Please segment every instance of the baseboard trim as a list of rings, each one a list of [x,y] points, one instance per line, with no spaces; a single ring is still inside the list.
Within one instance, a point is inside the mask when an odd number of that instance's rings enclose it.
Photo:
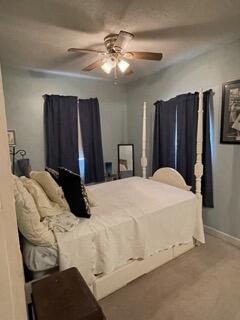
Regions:
[[[217,238],[221,239],[231,244],[240,248],[240,239],[232,236],[216,229],[208,226],[204,225],[204,229],[206,233],[216,237]]]

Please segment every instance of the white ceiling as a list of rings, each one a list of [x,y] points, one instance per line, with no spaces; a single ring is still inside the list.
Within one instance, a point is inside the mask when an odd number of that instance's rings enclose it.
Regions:
[[[96,60],[96,54],[79,54],[67,53],[68,47],[103,49],[103,39],[106,34],[126,30],[137,35],[128,46],[128,50],[162,52],[164,57],[161,62],[143,61],[130,62],[135,73],[121,81],[130,81],[158,71],[163,67],[182,60],[195,56],[220,44],[240,38],[240,0],[120,0],[0,0],[0,62],[30,69],[72,74],[80,76],[87,76],[80,69]],[[86,74],[90,76],[111,79],[111,75],[105,75],[100,69]]]

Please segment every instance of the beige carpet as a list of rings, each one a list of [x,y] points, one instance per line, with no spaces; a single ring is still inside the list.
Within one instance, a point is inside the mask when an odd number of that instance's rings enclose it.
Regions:
[[[106,315],[108,320],[201,320],[240,320],[240,249],[208,235],[206,245],[196,248],[171,262],[138,279],[104,299],[100,303]]]

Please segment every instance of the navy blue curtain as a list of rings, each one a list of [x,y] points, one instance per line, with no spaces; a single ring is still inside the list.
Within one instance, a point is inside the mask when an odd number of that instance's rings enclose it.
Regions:
[[[162,167],[170,167],[175,168],[175,162],[176,158],[175,149],[175,143],[176,127],[175,123],[176,115],[176,108],[175,99],[172,99],[168,101],[157,101],[155,104],[155,118],[154,125],[153,148],[153,159],[152,166],[153,172]]]
[[[177,109],[176,123],[177,125],[177,155],[176,170],[183,176],[185,180],[188,185],[192,186],[192,190],[195,191],[195,185],[194,166],[196,159],[196,145],[197,123],[197,116],[199,96],[197,92],[193,94],[189,93],[180,95],[175,98]]]
[[[46,149],[46,165],[51,168],[56,169],[61,166],[66,168],[76,173],[79,173],[78,156],[78,133],[77,110],[77,97],[69,96],[49,95],[45,95],[44,110],[45,141]]]
[[[87,183],[104,181],[104,169],[103,154],[102,145],[101,130],[100,115],[98,99],[96,98],[92,98],[90,99],[79,99],[79,116],[84,156],[85,172],[85,182]]]
[[[155,103],[156,106],[153,145],[153,172],[159,168],[167,166],[175,168],[184,178],[187,184],[192,186],[192,191],[195,192],[195,185],[194,166],[196,159],[196,146],[198,110],[199,93],[191,93],[180,95],[168,101],[164,102],[163,101]],[[211,124],[212,100],[212,90],[204,92],[203,99],[203,162],[204,168],[202,180],[202,185],[203,205],[207,207],[213,207],[213,191],[212,162],[210,128]],[[165,120],[170,118],[169,113],[172,113],[171,119],[172,123]],[[177,139],[172,139],[175,131]],[[174,154],[173,149],[177,152]],[[175,158],[175,163],[174,160],[173,153]]]
[[[212,156],[211,135],[211,131],[213,108],[213,90],[209,90],[204,92],[203,99],[203,163],[204,167],[203,169],[202,186],[203,202],[203,206],[212,208],[214,207],[213,190],[213,183],[212,160]]]

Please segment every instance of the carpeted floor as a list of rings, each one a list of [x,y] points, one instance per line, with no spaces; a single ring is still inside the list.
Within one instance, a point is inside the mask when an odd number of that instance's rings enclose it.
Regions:
[[[211,236],[207,237],[206,245],[196,248],[182,256],[164,265],[150,273],[134,281],[128,285],[102,300],[100,303],[108,320],[220,320],[240,320],[240,249],[239,249]]]

